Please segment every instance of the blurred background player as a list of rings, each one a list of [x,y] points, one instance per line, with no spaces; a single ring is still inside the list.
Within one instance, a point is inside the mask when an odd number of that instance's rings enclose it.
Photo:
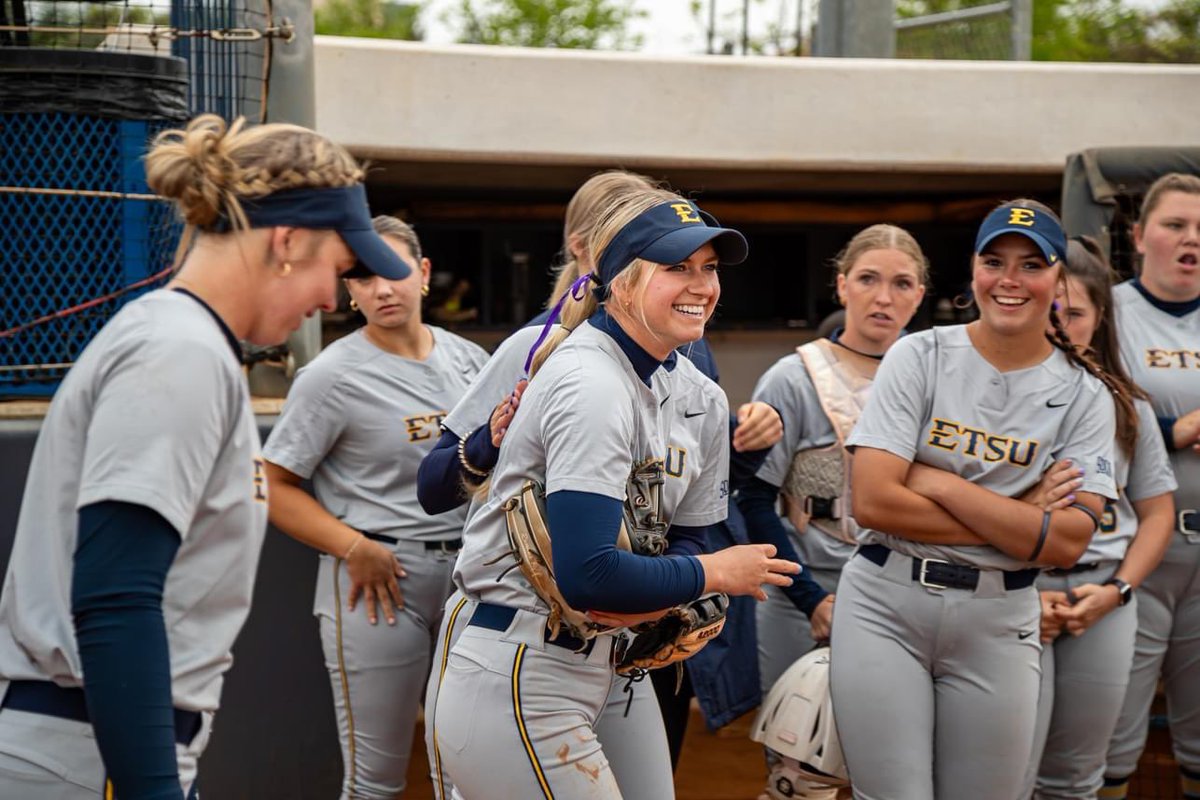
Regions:
[[[422,323],[421,303],[430,269],[413,228],[391,216],[374,219],[374,227],[402,259],[420,267],[404,280],[388,280],[358,268],[344,280],[352,304],[367,320],[363,327],[330,345],[297,375],[282,414],[264,448],[272,496],[271,520],[279,529],[322,552],[314,604],[332,689],[344,764],[342,800],[390,800],[403,793],[415,726],[443,605],[450,591],[454,557],[460,547],[464,510],[428,516],[416,501],[417,466],[437,438],[441,418],[457,401],[488,356],[480,347],[448,331]],[[299,485],[311,478],[313,496]],[[381,614],[388,625],[376,625]]]
[[[1200,176],[1169,173],[1154,183],[1146,193],[1133,237],[1142,262],[1138,277],[1114,289],[1121,354],[1134,382],[1147,392],[1161,428],[1178,485],[1175,495],[1176,527],[1170,546],[1158,567],[1146,579],[1138,593],[1138,632],[1134,662],[1125,702],[1108,755],[1104,798],[1124,798],[1146,740],[1150,706],[1160,678],[1165,692],[1174,753],[1180,767],[1184,798],[1200,798],[1200,516],[1200,454],[1196,448],[1200,437],[1200,269]]]
[[[1100,518],[1104,498],[1116,498],[1112,475],[1115,395],[1125,423],[1133,416],[1131,400],[1095,363],[1044,332],[1062,327],[1051,305],[1061,281],[1067,243],[1057,218],[1042,205],[1018,200],[991,211],[977,233],[971,286],[981,319],[967,325],[938,328],[904,337],[888,351],[848,446],[853,447],[853,512],[863,544],[842,572],[832,630],[831,681],[834,712],[856,799],[923,800],[968,797],[978,800],[1011,800],[1020,794],[1029,760],[1038,697],[1040,604],[1033,584],[1039,565],[1069,567],[1079,559]],[[1050,512],[1020,499],[1052,464],[1068,457],[1085,468],[1084,481],[1070,507]]]
[[[752,541],[773,543],[785,557],[794,557],[807,568],[822,591],[812,592],[802,581],[779,590],[771,589],[757,613],[759,669],[764,698],[782,674],[820,640],[827,640],[835,591],[843,566],[854,552],[856,528],[850,514],[848,488],[849,466],[843,446],[860,413],[883,355],[898,339],[922,302],[928,277],[928,264],[918,244],[908,232],[891,225],[874,225],[857,233],[835,260],[837,298],[845,310],[843,324],[779,360],[758,382],[753,397],[778,409],[784,419],[784,438],[769,453],[765,464],[737,492],[737,503],[747,521]],[[777,513],[780,490],[784,492],[789,523]],[[777,792],[774,778],[768,780],[768,793]]]
[[[203,115],[183,129],[160,133],[146,159],[147,183],[158,195],[172,200],[186,224],[182,264],[173,282],[125,306],[92,341],[67,376],[51,404],[34,453],[0,608],[0,797],[25,798],[196,798],[198,762],[209,736],[234,640],[247,616],[267,517],[267,489],[256,426],[242,368],[239,339],[262,345],[278,345],[312,312],[334,309],[338,277],[359,261],[376,274],[400,280],[411,270],[371,229],[361,168],[341,147],[303,127],[275,124],[246,129]]]
[[[1076,566],[1046,570],[1036,581],[1042,600],[1042,681],[1028,792],[1039,798],[1095,798],[1103,783],[1106,752],[1127,690],[1138,620],[1133,592],[1159,562],[1170,541],[1175,522],[1172,492],[1176,486],[1154,412],[1121,363],[1112,306],[1112,270],[1094,240],[1079,236],[1068,241],[1065,290],[1058,295],[1059,313],[1071,345],[1095,358],[1134,398],[1138,414],[1133,424],[1118,429],[1114,473],[1119,499],[1106,503],[1101,524]],[[1082,471],[1073,465],[1062,465],[1072,477],[1063,487],[1072,491],[1082,484]],[[1056,504],[1059,508],[1074,500],[1071,493]]]
[[[615,626],[631,625],[728,582],[730,593],[759,593],[761,582],[786,582],[794,566],[769,557],[770,547],[737,547],[713,555],[644,557],[616,550],[615,541],[630,469],[635,462],[661,457],[673,408],[663,408],[664,361],[670,363],[673,348],[699,337],[719,295],[717,261],[736,263],[745,258],[745,243],[738,233],[705,225],[694,206],[667,192],[647,191],[618,202],[597,229],[588,250],[596,254],[600,290],[569,306],[563,327],[552,335],[533,363],[534,376],[507,433],[482,508],[469,519],[455,578],[466,595],[480,600],[449,654],[436,706],[437,748],[459,796],[621,797],[593,726],[612,689],[611,635],[580,641],[569,635],[547,633],[546,607],[520,575],[495,560],[507,552],[507,534],[500,506],[528,479],[544,482],[558,587],[575,608],[590,609],[598,621]],[[724,517],[724,463],[690,490],[674,513],[698,526]],[[658,766],[670,783],[670,769],[665,760]],[[724,452],[724,435],[711,445]]]

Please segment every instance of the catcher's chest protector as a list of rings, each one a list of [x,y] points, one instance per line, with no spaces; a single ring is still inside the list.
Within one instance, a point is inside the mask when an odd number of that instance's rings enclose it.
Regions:
[[[832,426],[837,441],[827,447],[800,451],[795,454],[782,488],[787,504],[789,519],[801,534],[810,524],[829,536],[854,544],[855,538],[850,516],[850,455],[844,448],[845,441],[861,414],[873,382],[875,364],[861,366],[840,355],[835,346],[826,339],[818,339],[796,348],[815,389],[822,409]]]

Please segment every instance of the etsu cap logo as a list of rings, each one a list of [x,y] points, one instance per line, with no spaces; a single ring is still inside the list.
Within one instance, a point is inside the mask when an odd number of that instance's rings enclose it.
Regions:
[[[679,217],[680,222],[684,223],[703,224],[703,220],[699,215],[698,209],[688,202],[672,203],[670,206]]]
[[[979,253],[992,241],[1002,235],[1013,233],[1024,236],[1036,244],[1048,264],[1053,266],[1066,258],[1067,241],[1061,226],[1053,216],[1043,211],[1027,207],[1011,206],[994,209],[985,219],[978,232],[974,252]]]

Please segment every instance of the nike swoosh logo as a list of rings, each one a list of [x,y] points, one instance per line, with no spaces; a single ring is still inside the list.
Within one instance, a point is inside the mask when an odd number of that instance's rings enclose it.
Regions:
[[[1021,640],[1025,640],[1032,636],[1036,631],[1032,630],[1025,632],[1019,632],[1018,637]]]
[[[1050,401],[1046,401],[1046,408],[1060,408],[1069,404],[1065,402],[1061,403],[1054,403]]]
[[[685,411],[683,416],[686,418],[693,418],[702,415],[706,413],[706,411],[689,412]]]

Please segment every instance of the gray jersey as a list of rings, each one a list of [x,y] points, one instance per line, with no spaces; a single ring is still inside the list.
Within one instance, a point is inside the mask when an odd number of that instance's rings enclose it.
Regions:
[[[1179,418],[1200,407],[1200,309],[1178,318],[1153,306],[1129,281],[1113,289],[1121,352],[1133,380],[1150,395],[1154,410],[1159,416]],[[1170,451],[1170,459],[1178,484],[1175,499],[1178,510],[1200,508],[1200,456],[1189,447]]]
[[[760,379],[754,391],[753,400],[767,402],[778,411],[783,422],[783,438],[771,449],[756,477],[778,488],[782,486],[796,453],[806,450],[829,447],[837,442],[832,424],[821,407],[817,392],[800,355],[794,352],[776,362]],[[792,538],[804,565],[819,569],[841,569],[855,549],[853,545],[836,539],[811,524]],[[857,526],[850,520],[850,531],[857,531]]]
[[[711,524],[725,518],[713,519],[708,510],[695,511],[706,504],[696,499],[727,494],[727,468],[724,473],[717,465],[728,462],[728,405],[723,391],[688,359],[677,355],[673,368],[660,370],[661,378],[653,383],[670,430],[664,455],[666,478],[662,500],[664,512],[675,524],[698,526]],[[531,326],[519,330],[502,342],[461,399],[442,423],[443,427],[463,439],[477,428],[487,423],[494,408],[525,374],[524,363],[541,330],[541,326]]]
[[[231,648],[248,612],[267,515],[267,490],[258,434],[241,366],[222,330],[208,311],[187,295],[167,290],[150,293],[124,307],[91,342],[60,387],[49,410],[33,455],[0,606],[0,675],[7,679],[51,680],[63,686],[81,686],[82,678],[71,615],[71,577],[79,508],[102,501],[130,502],[156,510],[174,527],[183,540],[166,578],[162,608],[169,648],[174,706],[190,710],[216,710],[223,674],[231,664]]]
[[[1037,366],[1006,372],[999,372],[975,350],[963,325],[938,328],[904,337],[889,350],[879,370],[868,403],[846,445],[875,448],[957,474],[1002,496],[1017,497],[1037,483],[1046,469],[1056,461],[1068,457],[1085,469],[1081,490],[1115,499],[1113,456],[1115,427],[1112,396],[1100,381],[1075,366],[1057,348]],[[863,528],[859,541],[880,543],[909,555],[995,569],[1020,569],[1029,565],[990,546],[952,547],[920,543]]]
[[[673,398],[671,373],[656,369],[649,388],[639,379],[615,340],[584,323],[559,346],[524,394],[520,409],[506,435],[485,502],[469,517],[455,574],[456,583],[470,598],[544,613],[547,609],[518,570],[510,570],[510,562],[489,563],[509,550],[502,504],[529,479],[544,482],[547,494],[565,490],[588,492],[623,501],[632,464],[645,458],[662,457],[675,429],[675,408],[688,409],[686,391]],[[706,490],[684,493],[679,505],[666,516],[683,524],[708,525],[725,519],[728,464],[727,438],[723,434],[720,456],[705,464]],[[721,422],[727,426],[727,407],[720,397]],[[718,412],[711,408],[697,418]],[[692,366],[679,363],[675,371]],[[718,400],[710,395],[704,403]]]
[[[459,538],[465,514],[461,508],[431,517],[422,510],[416,496],[417,471],[421,461],[439,438],[441,421],[488,359],[485,350],[457,335],[431,326],[435,344],[424,362],[386,352],[370,342],[361,329],[333,343],[300,372],[264,449],[266,459],[304,478],[312,478],[316,499],[333,515],[355,529],[408,540],[429,541]]]
[[[1117,500],[1106,502],[1100,526],[1080,561],[1084,562],[1119,561],[1123,559],[1130,542],[1136,534],[1139,522],[1132,503],[1173,491],[1177,488],[1170,462],[1153,409],[1147,401],[1137,399],[1134,404],[1138,412],[1139,433],[1132,459],[1127,458],[1119,445],[1114,447],[1115,481],[1119,488]]]

